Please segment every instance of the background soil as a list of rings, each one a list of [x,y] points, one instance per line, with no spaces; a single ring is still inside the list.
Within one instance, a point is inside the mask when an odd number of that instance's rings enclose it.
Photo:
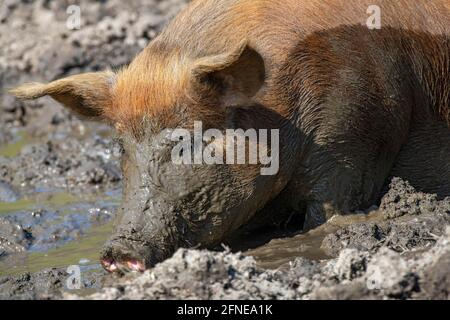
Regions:
[[[131,275],[118,279],[105,274],[99,267],[96,259],[99,248],[111,229],[121,192],[121,174],[118,160],[119,152],[110,129],[102,124],[84,122],[71,115],[50,99],[45,98],[35,102],[19,102],[4,91],[18,84],[31,81],[51,81],[68,75],[111,68],[116,69],[126,64],[155,37],[168,20],[180,10],[187,1],[177,0],[34,1],[26,0],[3,0],[0,4],[0,299],[90,298],[95,299],[176,299],[180,298],[275,299],[446,299],[450,298],[450,218],[450,199],[438,199],[434,196],[416,191],[404,181],[394,178],[379,206],[349,217],[336,217],[325,225],[309,233],[271,241],[244,253],[180,250],[170,259],[141,275]],[[67,265],[81,265],[83,290],[72,291],[67,288]],[[82,24],[80,30],[69,30],[66,25],[68,15],[66,11],[70,4],[80,5]]]

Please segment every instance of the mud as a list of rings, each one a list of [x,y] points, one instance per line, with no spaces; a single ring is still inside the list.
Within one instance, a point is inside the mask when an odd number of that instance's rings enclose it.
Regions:
[[[65,282],[67,266],[87,262],[88,275],[103,272],[98,264],[98,251],[112,230],[112,224],[121,196],[121,175],[119,163],[120,150],[110,129],[105,125],[87,122],[72,116],[51,99],[42,99],[36,102],[21,102],[6,93],[7,89],[24,82],[49,81],[69,75],[108,68],[116,69],[127,63],[153,39],[166,22],[181,9],[185,2],[180,0],[162,1],[133,0],[125,3],[117,0],[103,1],[84,0],[80,1],[35,1],[8,0],[0,2],[0,255],[1,299],[33,299],[59,296]],[[79,5],[81,10],[81,25],[79,29],[69,29],[66,25],[69,15],[66,11],[71,4]]]
[[[450,232],[448,199],[436,201],[432,210],[425,204],[420,211],[413,210],[407,213],[411,200],[428,196],[414,190],[402,180],[394,179],[389,192],[382,200],[382,206],[398,210],[404,213],[401,217],[394,218],[398,213],[373,208],[370,214],[359,213],[349,217],[336,217],[326,224],[308,233],[282,239],[276,239],[258,248],[241,253],[233,253],[228,249],[218,252],[180,249],[174,256],[141,275],[131,274],[121,278],[109,275],[94,266],[90,272],[82,273],[83,291],[70,291],[65,284],[69,276],[64,269],[51,269],[36,273],[27,273],[16,276],[8,276],[0,279],[0,288],[4,298],[25,299],[243,299],[448,299],[450,292],[448,274],[450,254]],[[325,252],[325,258],[309,256],[300,250],[278,252],[280,243],[293,248],[299,245],[299,239],[311,245],[310,252]],[[26,250],[30,240],[19,230],[3,222],[2,229],[15,230],[11,234],[21,250]],[[410,192],[400,193],[394,202],[390,202],[391,191],[398,190],[400,186],[407,186]],[[270,256],[281,256],[282,260],[275,258],[270,261]]]
[[[405,254],[419,250],[427,249],[435,243],[437,238],[443,234],[446,227],[450,222],[450,197],[439,201],[437,196],[418,192],[406,182],[398,178],[394,178],[386,195],[382,198],[379,210],[381,221],[370,222],[361,224],[357,223],[345,227],[326,237],[322,244],[322,249],[331,256],[337,256],[342,249],[351,248],[373,252],[385,247],[400,253]]]
[[[280,270],[262,270],[253,258],[227,252],[217,253],[205,251],[180,250],[170,259],[158,265],[154,269],[132,279],[127,279],[86,298],[91,299],[265,299],[409,299],[413,298],[428,299],[449,299],[448,276],[448,261],[450,253],[450,227],[446,231],[439,239],[432,250],[409,257],[404,257],[400,254],[385,247],[374,253],[352,249],[342,250],[336,259],[321,262],[298,258]],[[81,297],[71,294],[64,294],[65,299],[78,299]],[[431,275],[435,281],[428,281]],[[432,270],[439,273],[432,275]]]
[[[183,0],[81,1],[82,25],[80,30],[69,30],[66,26],[66,7],[75,1],[33,1],[5,0],[0,7],[0,299],[156,299],[205,298],[223,299],[448,299],[450,290],[449,270],[450,264],[450,198],[442,199],[415,190],[407,182],[394,178],[378,206],[343,217],[335,217],[324,225],[305,234],[285,234],[277,229],[269,239],[255,245],[252,239],[244,238],[239,247],[216,251],[180,250],[170,259],[141,275],[131,274],[121,279],[105,274],[98,264],[99,249],[111,232],[121,192],[120,150],[111,131],[104,125],[84,121],[70,115],[49,98],[30,103],[19,102],[7,94],[5,89],[26,81],[48,81],[79,72],[100,70],[107,67],[118,68],[131,60],[184,4]],[[67,285],[69,264],[80,266],[82,283],[81,290],[71,290]]]
[[[57,299],[62,297],[62,292],[67,289],[69,274],[63,269],[48,269],[35,273],[25,273],[13,278],[4,277],[0,279],[0,286],[1,290],[0,295],[1,300],[14,298],[16,300],[44,300]],[[85,291],[97,289],[99,288],[101,284],[99,280],[104,275],[104,271],[92,271],[86,270],[82,273],[83,277],[82,285]]]

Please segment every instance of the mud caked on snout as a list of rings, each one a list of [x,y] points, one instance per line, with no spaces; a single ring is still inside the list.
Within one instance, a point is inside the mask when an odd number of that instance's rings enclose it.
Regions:
[[[152,246],[140,240],[136,240],[119,237],[111,240],[106,243],[101,253],[101,263],[104,269],[109,272],[119,272],[123,273],[130,272],[143,272],[147,269],[162,261],[170,256],[170,252],[161,250],[162,249],[155,246]]]
[[[123,273],[130,272],[142,272],[160,262],[170,257],[175,251],[177,247],[176,238],[168,232],[171,226],[160,223],[152,223],[151,220],[158,220],[155,214],[147,214],[140,212],[137,220],[129,218],[137,216],[127,211],[124,215],[114,234],[104,246],[101,252],[100,258],[102,266],[106,271]]]
[[[118,242],[111,242],[107,243],[101,253],[101,263],[104,269],[109,272],[123,272],[132,271],[141,272],[145,271],[147,263],[145,258],[139,256],[138,252],[126,247]]]

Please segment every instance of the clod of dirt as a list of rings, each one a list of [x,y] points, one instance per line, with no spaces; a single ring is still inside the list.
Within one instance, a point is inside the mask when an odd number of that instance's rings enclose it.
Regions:
[[[325,237],[321,247],[329,256],[337,256],[343,248],[354,248],[360,250],[377,252],[383,246],[402,253],[407,253],[414,250],[419,250],[428,248],[434,244],[439,236],[441,236],[450,222],[450,199],[437,200],[436,196],[418,192],[407,183],[400,179],[393,178],[389,192],[383,197],[380,209],[387,220],[378,222],[358,223],[343,228]]]
[[[341,252],[333,267],[334,267],[333,273],[335,273],[339,280],[352,280],[362,276],[367,269],[368,256],[369,256],[367,252],[362,252],[355,249],[345,249],[341,251]]]
[[[15,224],[8,220],[0,217],[0,260],[8,254],[17,253],[25,251],[29,243],[28,235],[26,231],[22,229],[20,225]]]
[[[448,256],[450,252],[450,227],[431,250],[424,253],[417,253],[409,258],[387,248],[383,248],[376,253],[372,253],[348,249],[342,251],[338,258],[325,262],[311,262],[304,259],[298,259],[284,270],[274,271],[260,269],[253,258],[227,252],[215,252],[180,249],[174,256],[141,275],[135,275],[86,298],[88,299],[329,299],[385,299],[438,298],[448,295]],[[64,299],[81,299],[81,297],[66,293]],[[429,282],[433,270],[433,281]]]
[[[424,277],[421,284],[423,288],[424,293],[423,294],[424,298],[428,296],[434,299],[443,300],[450,300],[450,251],[440,257],[429,269],[429,271]]]
[[[380,208],[384,213],[385,219],[391,219],[400,217],[406,215],[419,215],[425,213],[445,214],[450,215],[450,198],[439,200],[436,194],[428,194],[416,191],[408,182],[398,178],[393,178],[390,185],[389,190],[383,198],[381,202]]]
[[[35,274],[26,273],[16,277],[6,277],[0,278],[0,299],[11,299],[12,296],[16,300],[48,299],[59,297],[60,293],[64,286],[63,279],[68,277],[68,274],[64,271],[53,269],[49,270],[44,270]]]

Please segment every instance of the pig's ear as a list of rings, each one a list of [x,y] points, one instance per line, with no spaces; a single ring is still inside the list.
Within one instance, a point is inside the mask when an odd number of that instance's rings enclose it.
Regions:
[[[239,106],[243,104],[248,104],[251,98],[255,96],[264,84],[266,74],[264,61],[260,54],[249,46],[246,41],[229,52],[222,54],[201,58],[196,61],[192,70],[195,78],[202,83],[212,84],[216,91],[221,96],[221,100],[225,106]]]
[[[115,74],[109,70],[105,72],[87,73],[73,76],[55,81],[48,84],[34,83],[25,84],[8,92],[20,99],[27,100],[36,99],[47,95],[51,97],[79,115],[96,120],[101,120],[104,113],[104,109],[109,107],[111,103],[111,87],[114,81]]]

